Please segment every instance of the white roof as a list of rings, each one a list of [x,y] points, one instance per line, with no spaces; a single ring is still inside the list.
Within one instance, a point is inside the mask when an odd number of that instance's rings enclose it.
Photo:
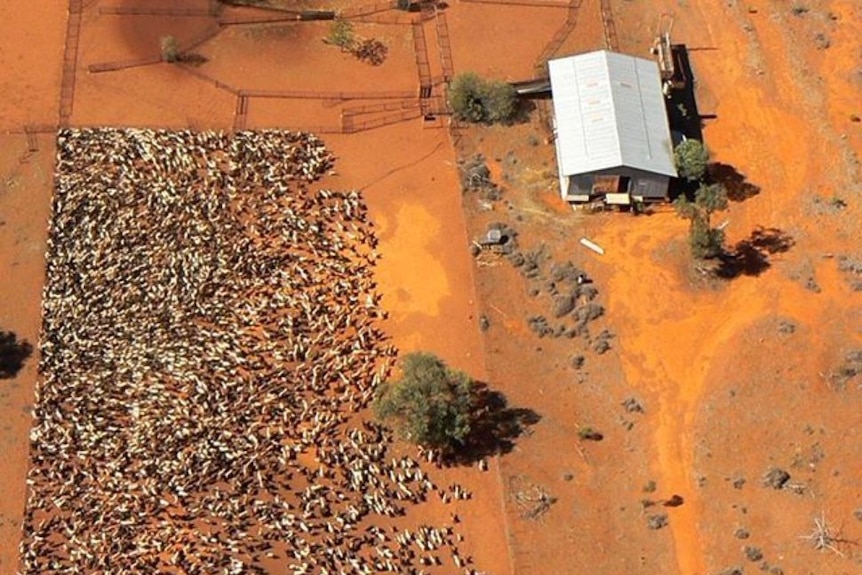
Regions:
[[[677,176],[673,156],[673,149],[658,67],[654,61],[606,51],[598,51],[549,61],[549,67],[557,134],[558,163],[561,175],[568,176],[623,166],[670,176]]]

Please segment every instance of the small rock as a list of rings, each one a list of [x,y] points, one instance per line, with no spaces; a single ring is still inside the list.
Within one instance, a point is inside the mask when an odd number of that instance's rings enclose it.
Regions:
[[[740,567],[731,567],[720,572],[719,575],[744,575],[743,569]]]
[[[575,308],[575,301],[573,297],[567,295],[565,296],[560,296],[554,299],[553,311],[554,317],[559,318],[568,314]]]
[[[814,277],[808,277],[804,285],[805,289],[807,289],[815,293],[820,293],[821,289],[819,285],[816,281]]]
[[[815,34],[814,39],[815,47],[819,50],[823,50],[828,49],[831,45],[831,41],[825,33],[819,32]]]
[[[746,557],[749,561],[755,562],[759,561],[763,558],[763,554],[760,548],[752,546],[744,546],[744,553]]]
[[[742,489],[746,481],[744,477],[740,476],[735,476],[732,480],[732,486],[736,489]]]
[[[482,314],[479,319],[479,326],[481,331],[483,332],[487,331],[490,327],[490,321],[487,315],[483,314]]]
[[[574,369],[579,370],[583,367],[586,359],[583,355],[577,355],[572,357],[571,364]]]
[[[574,476],[572,473],[565,473],[561,476],[563,480],[568,482],[573,480]]]
[[[750,533],[747,529],[740,527],[735,530],[733,535],[738,539],[740,539],[744,540],[749,538],[750,537]]]
[[[662,505],[666,507],[676,507],[680,506],[685,502],[682,496],[675,494],[668,499],[662,502]]]
[[[576,309],[574,314],[577,321],[581,323],[585,323],[596,319],[603,315],[604,309],[602,306],[594,303],[589,303]]]
[[[791,477],[789,473],[779,468],[770,467],[763,477],[763,485],[777,490],[782,489]]]
[[[667,514],[656,514],[647,516],[647,525],[648,529],[653,530],[658,530],[668,525],[668,518]]]
[[[853,513],[853,515],[857,520],[862,521],[862,507],[856,509]]]
[[[778,330],[780,333],[788,335],[795,333],[797,327],[795,323],[786,320],[782,320],[779,325]]]
[[[605,339],[598,339],[593,346],[593,350],[598,354],[601,355],[605,353],[610,350],[610,346],[609,342]]]
[[[644,413],[644,408],[641,402],[637,398],[633,397],[629,397],[624,400],[621,404],[625,409],[629,413]]]
[[[522,252],[515,252],[511,253],[508,257],[513,266],[518,267],[523,266],[525,262],[525,258]]]

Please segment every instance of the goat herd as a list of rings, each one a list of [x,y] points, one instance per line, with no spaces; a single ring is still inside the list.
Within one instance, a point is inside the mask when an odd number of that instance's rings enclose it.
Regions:
[[[309,184],[331,169],[333,158],[319,139],[307,134],[278,131],[225,133],[118,129],[64,130],[59,134],[56,185],[48,248],[40,371],[31,441],[32,462],[21,552],[23,573],[186,574],[286,573],[290,574],[475,573],[470,556],[461,555],[455,517],[441,526],[407,524],[404,516],[409,507],[433,497],[445,501],[470,496],[458,484],[439,489],[416,459],[392,454],[389,431],[356,415],[370,401],[375,385],[387,375],[396,352],[376,326],[383,314],[374,286],[375,235],[358,192],[311,191]]]

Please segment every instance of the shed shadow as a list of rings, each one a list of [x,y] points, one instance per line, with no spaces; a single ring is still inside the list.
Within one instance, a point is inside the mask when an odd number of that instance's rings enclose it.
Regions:
[[[673,44],[671,48],[675,70],[674,81],[678,87],[670,90],[669,95],[665,100],[666,109],[671,130],[679,133],[690,139],[703,140],[702,128],[703,120],[706,116],[702,116],[699,111],[694,91],[694,78],[688,54],[688,50],[685,44]]]
[[[16,334],[12,332],[0,332],[0,379],[10,379],[15,377],[22,368],[27,358],[31,357],[33,350],[33,346],[25,340],[19,340]]]
[[[776,228],[769,228],[757,227],[749,237],[739,242],[731,249],[726,251],[719,257],[720,263],[715,273],[719,277],[725,279],[732,279],[743,275],[748,276],[758,276],[771,267],[770,256],[790,250],[795,244],[794,239],[788,234]]]

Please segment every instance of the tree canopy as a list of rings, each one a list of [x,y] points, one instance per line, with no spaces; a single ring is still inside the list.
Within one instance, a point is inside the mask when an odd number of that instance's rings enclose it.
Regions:
[[[709,155],[708,151],[700,141],[695,139],[686,139],[674,148],[674,158],[678,173],[680,177],[692,182],[700,180],[704,177],[709,160]]]
[[[728,202],[726,189],[721,184],[708,184],[702,183],[697,190],[693,201],[689,201],[685,196],[681,196],[674,202],[674,206],[679,216],[690,220],[690,244],[693,256],[698,259],[707,259],[717,257],[724,251],[724,231],[711,226],[711,218],[713,213],[727,208]]]
[[[460,120],[477,123],[501,123],[510,121],[514,116],[517,110],[516,94],[514,88],[505,82],[493,80],[485,80],[474,73],[468,72],[455,77],[449,86],[449,101],[455,116]]]
[[[401,378],[382,384],[377,390],[373,406],[376,415],[380,420],[392,424],[398,434],[404,439],[426,447],[448,450],[463,444],[470,433],[475,409],[475,382],[463,372],[451,369],[440,359],[433,354],[422,352],[414,352],[405,356],[401,362]]]

